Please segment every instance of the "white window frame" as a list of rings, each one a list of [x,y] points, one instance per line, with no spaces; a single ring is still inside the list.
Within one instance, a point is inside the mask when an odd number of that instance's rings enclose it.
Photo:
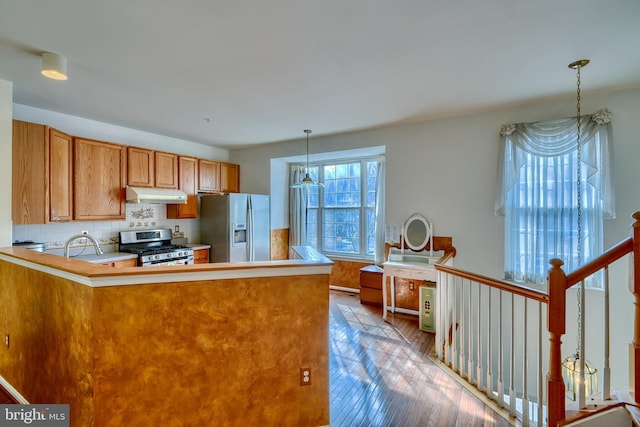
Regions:
[[[375,197],[373,206],[367,206],[367,200],[368,191],[367,184],[368,162],[378,163],[378,156],[367,156],[338,159],[328,159],[328,160],[309,163],[309,170],[314,180],[324,183],[324,167],[331,165],[341,165],[353,163],[360,163],[360,207],[324,207],[324,187],[318,187],[318,208],[307,206],[307,209],[317,209],[316,244],[307,240],[307,244],[315,248],[327,256],[333,257],[353,259],[374,260],[375,256],[375,224],[373,225],[374,229],[370,231],[374,233],[373,241],[374,249],[372,253],[367,253],[367,214],[369,210],[375,217]],[[359,236],[358,242],[360,250],[357,252],[352,252],[334,251],[326,249],[323,244],[323,222],[324,212],[328,210],[336,210],[339,209],[357,209],[359,212],[359,228],[358,232]],[[307,222],[307,234],[309,234],[311,226]],[[317,177],[313,172],[316,167],[318,171]]]

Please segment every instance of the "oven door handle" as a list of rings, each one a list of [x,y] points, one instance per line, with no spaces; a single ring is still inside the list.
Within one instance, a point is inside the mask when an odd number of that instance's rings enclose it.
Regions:
[[[191,258],[189,256],[185,256],[183,257],[179,257],[170,259],[158,260],[150,261],[142,265],[144,266],[148,266],[164,264],[169,264],[174,263],[177,261],[187,261]]]

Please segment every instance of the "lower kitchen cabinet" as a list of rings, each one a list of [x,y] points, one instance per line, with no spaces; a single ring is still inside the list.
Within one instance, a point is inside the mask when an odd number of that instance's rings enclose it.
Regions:
[[[136,267],[137,265],[137,258],[129,258],[131,259],[127,259],[118,261],[114,261],[103,263],[102,264],[102,265],[119,268],[126,267]]]
[[[194,262],[195,264],[199,264],[208,263],[209,261],[209,250],[207,247],[206,249],[202,249],[194,250]]]

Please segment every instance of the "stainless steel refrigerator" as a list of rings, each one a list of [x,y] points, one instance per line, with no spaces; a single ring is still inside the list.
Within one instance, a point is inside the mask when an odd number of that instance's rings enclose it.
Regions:
[[[209,261],[216,262],[270,261],[270,218],[269,195],[232,193],[223,195],[203,195],[200,200],[200,221],[201,243],[211,245]]]

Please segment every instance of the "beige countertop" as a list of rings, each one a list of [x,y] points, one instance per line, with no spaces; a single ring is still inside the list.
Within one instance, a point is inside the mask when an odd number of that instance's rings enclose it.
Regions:
[[[211,244],[193,243],[183,245],[189,247],[195,250],[205,249],[209,249],[211,248]]]
[[[187,282],[196,281],[241,278],[312,275],[330,273],[333,262],[311,248],[303,253],[304,258],[287,260],[227,263],[211,263],[173,266],[138,267],[125,267],[117,268],[100,264],[109,260],[93,255],[93,261],[88,263],[92,257],[87,255],[90,259],[71,258],[15,247],[0,248],[0,260],[29,267],[35,270],[42,271],[92,287],[135,285],[153,283]],[[117,253],[108,253],[102,256],[110,256]]]
[[[119,261],[129,259],[139,258],[136,254],[123,252],[106,252],[102,255],[98,255],[94,253],[70,257],[70,258],[89,262],[94,263],[103,263]]]

